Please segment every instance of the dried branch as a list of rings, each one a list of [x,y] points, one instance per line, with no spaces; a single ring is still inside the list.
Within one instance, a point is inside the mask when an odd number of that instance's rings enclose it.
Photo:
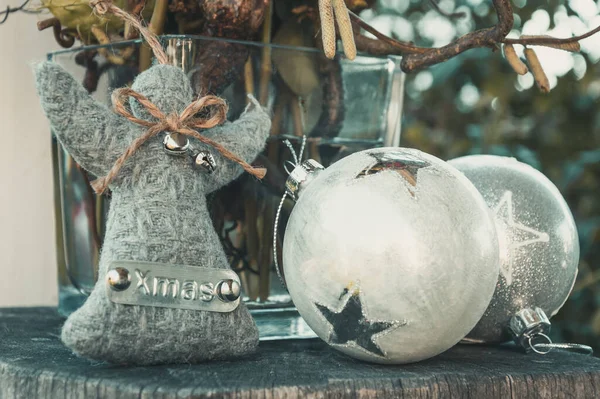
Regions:
[[[25,7],[29,2],[31,0],[25,0],[19,7],[15,7],[11,8],[8,4],[5,10],[0,12],[0,16],[3,16],[2,20],[0,21],[0,25],[4,23],[8,18],[9,14],[14,13],[21,11],[26,11]]]
[[[422,54],[410,54],[404,57],[401,64],[402,69],[406,72],[409,72],[429,66],[445,61],[466,51],[473,48],[486,47],[495,49],[498,44],[502,42],[511,29],[514,21],[512,7],[509,0],[493,0],[493,4],[496,10],[498,18],[498,22],[494,27],[478,30],[467,34],[459,38],[452,43],[436,49],[432,49]]]
[[[493,2],[498,14],[498,24],[492,28],[483,29],[470,33],[459,38],[454,42],[439,48],[427,48],[415,46],[411,43],[401,42],[388,37],[379,32],[356,15],[351,12],[351,17],[357,26],[374,35],[381,42],[375,46],[374,41],[364,37],[359,33],[355,39],[359,49],[368,53],[380,55],[387,54],[404,55],[401,67],[404,72],[410,72],[445,61],[463,52],[473,48],[482,47],[496,48],[497,44],[502,41],[512,28],[513,20],[512,8],[508,0],[494,0]]]
[[[385,54],[398,55],[406,53],[425,53],[431,49],[414,46],[412,43],[398,41],[383,34],[367,23],[350,10],[349,14],[354,26],[362,29],[376,37],[382,44],[376,46],[382,51],[387,48],[389,52]],[[364,36],[360,33],[360,29],[355,29],[355,40],[357,43],[357,48],[371,54],[369,44],[373,45],[376,40],[370,39]],[[363,46],[358,46],[358,41],[362,42]],[[378,55],[382,55],[385,53],[377,54]]]
[[[39,31],[41,31],[49,28],[52,27],[58,23],[60,23],[58,19],[53,17],[54,18],[51,18],[40,21],[37,22],[37,27]]]
[[[129,3],[129,8],[131,9],[130,13],[135,17],[142,20],[141,14],[146,6],[146,0],[137,0]],[[129,21],[125,21],[124,26],[124,33],[123,35],[125,40],[131,40],[139,37],[139,32],[133,27]]]
[[[494,48],[499,41],[498,37],[502,34],[497,27],[493,27],[476,31],[463,36],[459,38],[455,41],[445,46],[438,48],[434,48],[422,54],[410,54],[405,56],[400,64],[403,71],[408,73],[417,70],[443,62],[473,48],[485,47]]]
[[[146,0],[136,0],[134,3],[133,8],[132,6],[131,14],[135,16],[140,17],[141,14],[146,6]]]
[[[457,19],[466,17],[466,13],[464,12],[459,12],[449,13],[441,9],[439,5],[436,0],[428,0],[431,5],[438,13],[451,19]]]
[[[69,48],[73,46],[75,39],[76,33],[71,30],[67,29],[62,29],[62,26],[60,22],[57,18],[50,18],[37,22],[37,27],[39,31],[47,29],[51,27],[53,28],[53,33],[58,44],[65,48]]]
[[[457,39],[448,45],[437,48],[430,48],[418,47],[411,43],[399,41],[391,38],[378,31],[352,12],[350,14],[354,27],[354,32],[357,48],[361,51],[374,55],[403,55],[401,66],[402,70],[407,73],[443,62],[473,48],[489,48],[495,51],[501,44],[510,45],[536,45],[550,47],[573,52],[579,51],[579,41],[600,32],[600,26],[582,35],[563,39],[546,36],[523,36],[517,39],[510,39],[506,38],[513,25],[513,9],[509,0],[492,0],[499,21],[495,26],[471,32]],[[516,57],[506,57],[517,73],[525,73],[523,67],[527,67]],[[374,35],[376,39],[367,38],[361,33],[361,29]],[[537,84],[544,91],[545,85]],[[431,0],[432,4],[436,4],[435,0]],[[509,46],[508,51],[512,51]]]
[[[378,39],[372,39],[365,36],[359,33],[355,33],[355,42],[357,49],[365,52],[371,55],[377,56],[392,55],[401,55],[405,53],[405,51],[395,47],[390,46],[390,44]]]
[[[162,34],[163,32],[166,19],[166,15],[168,10],[168,0],[156,0],[150,22],[148,27],[151,32],[158,36]],[[144,71],[150,67],[152,62],[152,51],[148,45],[141,45],[139,57],[139,72]]]
[[[55,39],[59,45],[65,48],[69,48],[72,47],[75,41],[75,37],[76,33],[69,29],[63,29],[59,21],[53,25],[53,32]]]
[[[557,49],[572,52],[576,52],[574,53],[580,52],[581,48],[579,41],[568,41],[563,43],[555,44],[551,43],[545,44],[545,46]],[[554,39],[556,38],[546,35],[522,35],[519,39]]]
[[[600,32],[600,25],[594,29],[586,33],[581,35],[568,38],[556,38],[545,36],[522,37],[518,39],[513,39],[505,38],[502,43],[509,44],[532,45],[546,46],[557,45],[578,42]]]

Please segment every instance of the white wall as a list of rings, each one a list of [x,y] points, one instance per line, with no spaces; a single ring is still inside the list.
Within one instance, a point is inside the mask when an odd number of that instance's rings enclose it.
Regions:
[[[52,170],[49,129],[36,96],[31,64],[45,59],[45,53],[59,48],[50,29],[42,32],[37,31],[36,22],[41,17],[30,14],[19,13],[9,15],[8,19],[0,28],[0,307],[13,306],[56,305],[58,299],[54,228]],[[17,7],[21,0],[0,0],[0,9],[4,9],[7,3]]]

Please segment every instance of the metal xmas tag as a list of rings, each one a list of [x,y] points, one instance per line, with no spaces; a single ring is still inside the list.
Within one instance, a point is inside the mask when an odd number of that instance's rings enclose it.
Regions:
[[[239,304],[241,287],[237,274],[230,270],[210,269],[199,267],[146,262],[126,261],[113,261],[109,266],[109,270],[105,276],[107,295],[112,302],[122,304],[223,312],[230,312],[236,309]]]

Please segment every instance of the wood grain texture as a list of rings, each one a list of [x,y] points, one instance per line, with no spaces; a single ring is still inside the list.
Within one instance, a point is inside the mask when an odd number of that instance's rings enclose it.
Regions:
[[[0,308],[0,398],[169,398],[293,398],[300,397],[325,398],[600,398],[600,359],[559,351],[545,356],[526,355],[511,347],[458,346],[435,358],[417,364],[401,366],[385,366],[363,363],[346,357],[330,349],[319,340],[263,342],[258,354],[238,361],[218,362],[196,365],[181,365],[127,368],[92,362],[74,356],[61,343],[58,336],[62,320],[53,308]]]

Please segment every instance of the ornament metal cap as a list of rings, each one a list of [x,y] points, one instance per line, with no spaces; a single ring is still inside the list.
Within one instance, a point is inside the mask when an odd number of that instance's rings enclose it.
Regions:
[[[548,336],[550,329],[550,321],[543,310],[540,308],[537,307],[533,308],[525,308],[516,313],[510,320],[508,327],[516,344],[522,347],[528,353],[532,351],[542,354],[548,353],[535,348],[541,344],[551,344],[552,342]]]
[[[325,169],[321,164],[314,160],[309,159],[300,164],[296,165],[296,166],[289,175],[286,181],[286,192],[292,199],[297,200],[301,186],[304,186],[320,171]]]
[[[526,352],[535,351],[533,340],[537,338],[546,339],[549,343],[550,341],[547,335],[550,331],[551,325],[547,316],[541,308],[537,307],[532,309],[528,308],[522,309],[511,318],[509,324],[509,329],[516,344],[524,348]]]

